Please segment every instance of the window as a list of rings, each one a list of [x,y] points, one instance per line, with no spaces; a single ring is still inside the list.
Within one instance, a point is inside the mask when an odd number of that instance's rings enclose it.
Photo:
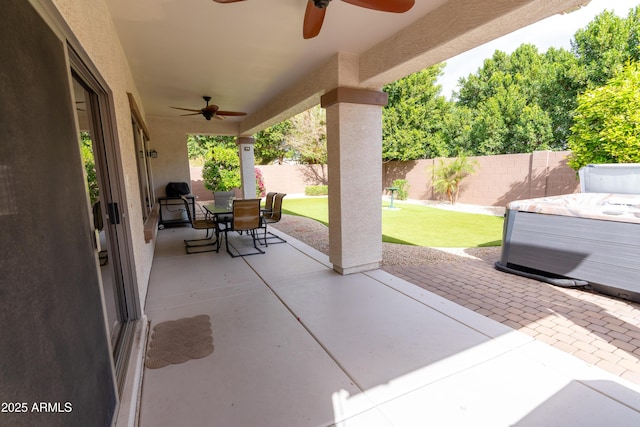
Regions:
[[[151,156],[151,152],[149,149],[149,134],[132,95],[128,93],[129,100],[132,113],[132,124],[137,163],[138,178],[140,193],[143,220],[147,219],[151,213],[155,200],[155,198],[152,181],[151,169],[149,160]]]

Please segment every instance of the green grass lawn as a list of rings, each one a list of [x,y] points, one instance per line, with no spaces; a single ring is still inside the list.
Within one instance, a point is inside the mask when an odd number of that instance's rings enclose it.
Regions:
[[[394,207],[399,207],[399,210],[382,209],[388,202],[381,205],[382,213],[382,238],[383,242],[399,243],[411,245],[435,247],[460,247],[501,246],[503,218],[494,216],[456,212],[440,209],[394,201]],[[326,197],[289,199],[283,200],[283,213],[308,217],[328,225],[328,206]]]

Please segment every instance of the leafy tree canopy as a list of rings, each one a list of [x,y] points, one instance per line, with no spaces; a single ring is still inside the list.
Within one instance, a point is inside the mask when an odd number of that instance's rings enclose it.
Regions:
[[[450,146],[461,148],[473,154],[484,155],[530,152],[539,150],[563,148],[571,119],[563,108],[556,105],[570,106],[569,100],[576,95],[567,93],[573,89],[571,81],[567,85],[565,69],[573,67],[572,55],[565,50],[551,50],[546,54],[540,54],[535,46],[524,43],[511,54],[496,50],[492,58],[487,59],[477,73],[461,79],[459,92],[455,94],[457,98],[456,108],[466,109],[465,119],[460,129],[447,131]],[[558,86],[565,84],[568,90],[558,91]],[[459,124],[454,121],[448,126],[455,126]],[[554,93],[554,98],[545,95]]]
[[[627,18],[618,17],[611,11],[605,11],[598,15],[583,29],[577,31],[572,42],[572,51],[577,58],[579,64],[585,71],[585,85],[590,88],[602,86],[615,75],[620,72],[626,63],[640,60],[640,5],[634,9],[630,10]]]
[[[577,170],[588,163],[629,163],[640,162],[640,89],[640,66],[637,62],[628,65],[604,86],[589,90],[578,97],[578,106],[569,146],[573,152],[568,165]]]
[[[188,156],[189,160],[196,163],[203,162],[214,146],[219,146],[236,149],[236,138],[231,136],[201,135],[188,135],[187,142]]]
[[[409,160],[442,156],[446,156],[449,151],[444,141],[443,130],[443,121],[451,105],[440,95],[441,87],[436,84],[437,78],[442,74],[445,64],[436,65],[415,73],[388,85],[382,89],[389,95],[388,105],[383,109],[383,160]]]
[[[257,164],[263,165],[272,164],[275,160],[279,164],[283,163],[284,159],[290,157],[292,153],[292,148],[288,145],[287,140],[289,134],[293,126],[291,120],[286,120],[257,133],[255,137],[256,142],[254,146],[254,151]]]

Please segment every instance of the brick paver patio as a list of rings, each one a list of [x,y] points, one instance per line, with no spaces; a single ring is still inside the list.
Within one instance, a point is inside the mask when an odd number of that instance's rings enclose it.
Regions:
[[[583,290],[562,288],[530,279],[498,271],[494,267],[494,260],[483,260],[460,258],[461,261],[419,266],[386,266],[384,270],[450,300],[531,336],[619,376],[640,384],[640,304],[622,300]]]

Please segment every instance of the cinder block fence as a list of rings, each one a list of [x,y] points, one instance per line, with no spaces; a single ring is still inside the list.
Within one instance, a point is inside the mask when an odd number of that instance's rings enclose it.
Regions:
[[[473,204],[489,206],[505,206],[509,201],[573,193],[579,191],[579,184],[576,172],[568,166],[566,159],[570,152],[541,151],[528,154],[518,154],[472,157],[468,159],[477,163],[476,172],[463,181],[459,199],[459,203]],[[432,184],[435,170],[443,159],[436,158],[412,161],[383,163],[381,194],[385,193],[384,189],[390,186],[395,179],[406,179],[409,184],[409,198],[424,200],[439,200],[444,198],[433,191]],[[276,191],[291,194],[303,194],[306,186],[327,184],[327,168],[320,165],[285,165],[258,166],[262,171],[267,191]],[[191,167],[191,180],[192,192],[201,200],[211,200],[211,192],[204,188],[200,167]]]

